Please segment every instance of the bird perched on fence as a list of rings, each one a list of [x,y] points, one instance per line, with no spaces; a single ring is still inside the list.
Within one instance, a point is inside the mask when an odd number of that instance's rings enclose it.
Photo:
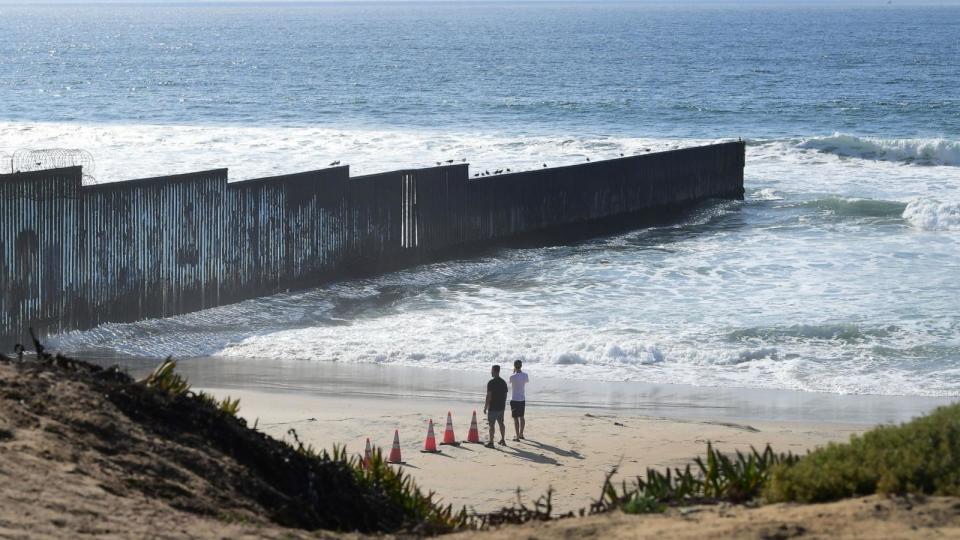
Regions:
[[[475,172],[474,177],[476,177],[480,176],[480,173],[476,173]]]
[[[437,165],[435,166],[440,166],[441,164],[442,163],[438,161],[434,163]]]
[[[484,173],[485,176],[490,174],[488,170],[485,170]]]
[[[546,168],[547,166],[547,164],[545,163],[543,163],[543,167]]]
[[[588,157],[586,157],[586,161],[589,162],[590,162],[590,158]]]
[[[465,157],[461,159],[462,160],[460,161],[465,163],[466,162],[466,158]]]
[[[510,173],[508,172],[510,172],[512,171],[508,168],[507,167],[506,172]]]
[[[446,163],[451,164],[455,161],[452,159],[448,159],[450,160],[446,160]]]
[[[622,152],[618,155],[621,157],[624,157],[624,154]]]

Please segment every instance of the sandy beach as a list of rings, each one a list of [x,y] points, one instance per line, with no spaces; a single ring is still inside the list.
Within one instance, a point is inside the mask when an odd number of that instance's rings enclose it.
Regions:
[[[704,451],[707,440],[729,452],[771,444],[776,450],[800,453],[831,441],[841,441],[878,423],[902,421],[950,400],[831,395],[620,383],[580,382],[530,377],[527,440],[513,443],[513,427],[508,422],[507,445],[491,450],[478,445],[442,446],[443,454],[421,454],[428,420],[434,419],[438,442],[442,437],[447,411],[452,412],[457,439],[465,441],[473,409],[482,417],[482,388],[488,377],[482,373],[327,363],[197,359],[181,363],[181,370],[199,387],[219,397],[227,395],[241,399],[240,415],[272,437],[289,439],[293,429],[301,441],[321,449],[344,443],[351,452],[362,453],[367,437],[376,445],[389,450],[394,430],[399,430],[405,468],[423,488],[435,491],[445,502],[474,508],[479,512],[495,510],[516,500],[518,487],[526,504],[553,488],[553,508],[561,512],[582,508],[598,496],[605,473],[619,466],[619,478],[629,479],[651,468],[682,466]],[[481,438],[488,436],[481,418]]]
[[[624,479],[643,473],[647,467],[683,466],[703,450],[708,440],[729,451],[772,444],[775,448],[797,452],[834,440],[844,440],[865,426],[792,422],[723,423],[705,418],[699,421],[648,417],[635,414],[550,408],[531,409],[526,441],[512,442],[512,427],[508,430],[507,445],[491,450],[479,445],[443,446],[441,454],[421,454],[429,418],[435,421],[438,440],[442,437],[446,408],[453,413],[457,438],[465,439],[472,409],[438,400],[405,398],[376,400],[213,389],[205,389],[214,394],[241,398],[241,415],[269,435],[290,440],[289,429],[295,429],[301,441],[323,448],[345,443],[350,451],[362,452],[367,438],[389,452],[394,428],[399,430],[406,468],[421,486],[438,493],[445,502],[473,507],[479,512],[496,510],[515,500],[517,487],[521,488],[526,504],[553,487],[555,508],[560,512],[582,508],[598,496],[606,472],[618,465]]]
[[[414,429],[443,404],[459,412],[471,400],[407,395],[410,388],[446,381],[469,380],[463,373],[304,363],[283,365],[253,362],[185,362],[185,371],[220,373],[219,383],[244,403],[260,434],[201,397],[161,390],[157,377],[143,383],[69,359],[48,357],[35,363],[0,359],[0,482],[0,538],[134,537],[179,538],[367,538],[358,533],[337,533],[396,518],[396,501],[357,494],[358,485],[345,480],[355,476],[334,463],[314,460],[269,436],[287,438],[293,428],[301,441],[320,445],[359,442],[365,432]],[[443,455],[420,455],[417,443],[404,440],[406,468],[423,486],[439,491],[449,503],[469,505],[480,511],[513,501],[513,486],[523,486],[525,496],[555,487],[555,510],[564,511],[590,502],[605,471],[617,462],[629,476],[645,466],[680,464],[710,439],[729,450],[769,442],[798,450],[863,429],[862,424],[792,420],[728,421],[740,407],[722,406],[700,419],[646,415],[633,409],[569,404],[539,406],[542,430],[528,441],[492,451],[474,446],[447,449]],[[628,515],[618,511],[584,517],[460,532],[457,538],[701,538],[705,535],[718,538],[933,538],[958,537],[960,505],[955,497],[872,495],[823,504],[732,505],[728,503],[669,507],[661,514]],[[710,391],[660,387],[660,400],[669,395],[676,411],[697,411],[703,404],[691,399],[685,408],[676,401],[685,393],[706,398]],[[292,390],[278,391],[269,372],[284,373]],[[567,381],[539,381],[549,396],[550,388],[578,386]],[[361,396],[357,389],[375,389],[381,377],[398,382]],[[652,389],[640,384],[591,385],[607,388],[633,386],[639,395]],[[901,400],[900,413],[929,403]],[[328,384],[312,384],[311,372]],[[145,363],[130,370],[134,376],[147,367]],[[763,394],[744,392],[748,402]],[[243,390],[244,385],[273,390]],[[332,387],[353,388],[331,394]]]

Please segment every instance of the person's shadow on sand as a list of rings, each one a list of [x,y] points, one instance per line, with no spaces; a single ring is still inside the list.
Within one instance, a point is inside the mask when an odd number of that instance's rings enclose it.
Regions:
[[[499,447],[499,449],[508,455],[517,457],[524,460],[542,464],[556,465],[557,466],[561,465],[557,460],[551,457],[521,449],[514,446],[508,446],[504,447]]]
[[[522,441],[537,447],[554,453],[562,457],[568,457],[580,460],[585,458],[575,450],[566,450],[550,445],[542,443],[529,439],[523,439]]]

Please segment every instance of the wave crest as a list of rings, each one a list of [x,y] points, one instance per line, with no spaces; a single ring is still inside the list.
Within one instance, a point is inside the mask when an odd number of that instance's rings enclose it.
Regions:
[[[842,217],[865,218],[896,218],[901,217],[906,207],[905,203],[894,201],[867,199],[855,199],[839,197],[830,197],[805,202],[801,205]]]
[[[843,342],[856,343],[878,338],[885,338],[900,330],[895,325],[867,327],[853,324],[837,323],[839,324],[800,324],[788,326],[772,327],[753,327],[734,330],[726,334],[729,342],[748,342],[758,340],[766,342],[781,342],[785,340],[833,340]]]
[[[926,230],[960,230],[960,202],[943,202],[930,198],[918,198],[909,202],[903,212],[902,217],[915,228]]]
[[[796,147],[846,157],[874,160],[933,165],[960,166],[960,141],[954,141],[941,138],[915,139],[888,139],[856,136],[848,134],[835,133],[826,137],[817,137],[803,140]]]

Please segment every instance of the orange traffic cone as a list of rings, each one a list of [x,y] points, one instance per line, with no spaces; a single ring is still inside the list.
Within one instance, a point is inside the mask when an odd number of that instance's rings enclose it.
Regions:
[[[371,460],[372,454],[371,443],[368,437],[366,441],[366,446],[363,458],[362,463],[363,468],[365,469],[369,468]]]
[[[468,433],[467,442],[472,443],[480,444],[481,442],[479,436],[477,421],[476,412],[474,409],[472,417],[470,428]]]
[[[398,430],[395,430],[395,434],[393,443],[391,451],[388,460],[389,463],[396,464],[402,464],[406,463],[402,461],[399,439]]]
[[[425,442],[424,449],[421,451],[424,453],[440,453],[437,447],[432,419],[429,420],[427,436]]]
[[[459,446],[460,444],[456,439],[453,428],[452,417],[451,413],[448,411],[446,427],[443,440],[442,445],[448,445]]]

